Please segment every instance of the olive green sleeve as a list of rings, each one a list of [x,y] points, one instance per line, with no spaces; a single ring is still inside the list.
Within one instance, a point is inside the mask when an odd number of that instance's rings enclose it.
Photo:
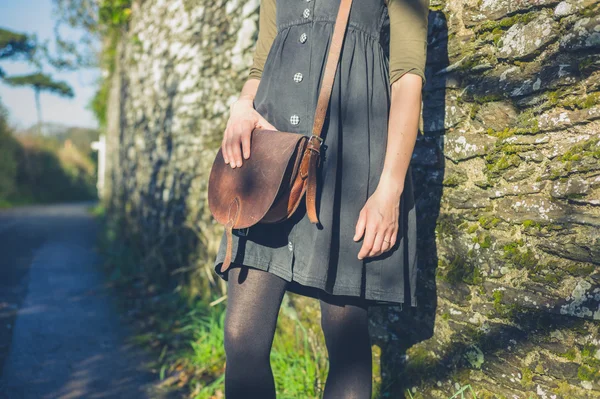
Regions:
[[[259,17],[258,39],[257,39],[255,51],[253,57],[253,62],[248,75],[248,79],[252,78],[261,79],[264,66],[273,41],[277,33],[276,18],[276,0],[261,0],[260,4]]]
[[[390,24],[390,33],[389,56],[390,86],[405,74],[410,72],[422,76],[424,86],[426,81],[424,72],[427,52],[427,37],[429,6],[429,0],[388,0],[388,12]]]

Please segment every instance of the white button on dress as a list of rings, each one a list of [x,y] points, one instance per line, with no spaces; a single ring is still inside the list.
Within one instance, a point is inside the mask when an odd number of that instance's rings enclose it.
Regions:
[[[293,125],[295,125],[299,124],[299,116],[295,114],[290,117],[290,123]]]
[[[310,15],[310,9],[306,8],[305,10],[304,8],[303,14],[304,18],[308,18]]]
[[[302,81],[303,77],[302,73],[299,72],[294,75],[294,81],[297,83]]]
[[[307,35],[306,33],[302,33],[299,39],[299,40],[301,43],[305,43],[307,39]]]

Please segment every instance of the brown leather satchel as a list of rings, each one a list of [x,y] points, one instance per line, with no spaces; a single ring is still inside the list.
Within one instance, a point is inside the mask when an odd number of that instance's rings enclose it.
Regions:
[[[318,100],[312,134],[310,137],[303,134],[256,128],[251,133],[250,157],[243,161],[242,167],[233,168],[224,162],[222,148],[218,151],[210,172],[208,188],[208,204],[213,217],[224,226],[227,237],[227,252],[220,271],[223,272],[229,268],[232,258],[232,229],[243,229],[259,223],[277,223],[288,219],[296,210],[305,194],[307,214],[311,223],[318,223],[315,200],[317,187],[317,169],[320,165],[320,147],[323,141],[320,136],[329,102],[351,6],[352,0],[341,0],[329,50]]]

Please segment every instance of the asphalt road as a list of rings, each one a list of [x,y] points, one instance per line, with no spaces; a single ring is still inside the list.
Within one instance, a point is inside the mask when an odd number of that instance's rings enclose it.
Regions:
[[[144,369],[144,363],[148,360],[145,354],[126,343],[131,332],[119,317],[111,289],[105,283],[104,275],[98,268],[100,257],[95,251],[97,227],[92,216],[87,211],[91,204],[69,204],[56,206],[24,207],[0,212],[0,399],[91,398],[144,398],[155,397],[150,392],[156,377]]]

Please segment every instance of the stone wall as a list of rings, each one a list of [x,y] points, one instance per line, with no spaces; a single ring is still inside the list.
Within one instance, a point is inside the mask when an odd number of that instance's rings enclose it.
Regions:
[[[418,202],[421,269],[418,310],[392,308],[372,311],[372,334],[380,369],[382,390],[395,399],[408,387],[416,398],[447,398],[464,384],[471,384],[482,398],[600,398],[600,6],[596,0],[463,0],[449,1],[431,0],[427,72],[428,84],[424,89],[422,131],[413,156]],[[157,268],[173,269],[193,260],[198,266],[193,273],[179,274],[198,281],[198,290],[223,290],[222,281],[211,281],[212,262],[222,231],[212,220],[206,206],[207,177],[226,122],[229,103],[237,97],[251,62],[257,31],[259,0],[145,0],[134,5],[131,22],[120,44],[109,106],[110,202],[113,215],[122,216],[123,226],[142,248],[156,249],[171,263],[158,262]],[[290,294],[290,304],[314,321],[318,309],[312,301]]]

